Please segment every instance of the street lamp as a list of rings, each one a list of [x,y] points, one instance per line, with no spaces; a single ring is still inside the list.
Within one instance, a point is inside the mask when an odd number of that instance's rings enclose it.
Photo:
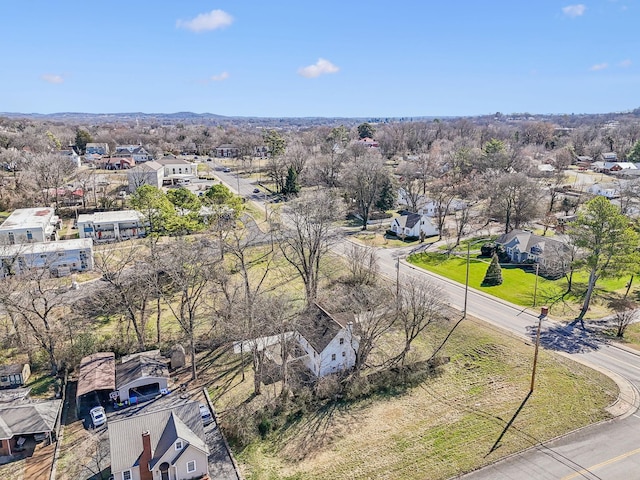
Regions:
[[[464,295],[463,318],[466,318],[467,312],[468,295],[469,281],[470,259],[470,246],[481,242],[485,242],[491,240],[490,238],[482,238],[484,239],[479,239],[472,242],[471,241],[467,243],[466,269],[465,289]]]
[[[533,365],[532,372],[530,389],[530,393],[532,393],[534,389],[534,385],[537,365],[538,352],[539,348],[541,329],[541,323],[546,317],[548,313],[548,307],[545,306],[541,307],[541,312],[538,318],[538,322],[536,338]]]

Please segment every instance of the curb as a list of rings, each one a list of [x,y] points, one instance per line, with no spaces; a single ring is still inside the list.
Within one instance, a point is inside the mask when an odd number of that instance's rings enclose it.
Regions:
[[[637,411],[640,406],[640,393],[636,387],[629,380],[610,370],[593,364],[587,360],[559,351],[553,351],[565,357],[599,372],[611,378],[616,384],[619,390],[618,395],[615,401],[604,409],[615,419],[623,419],[628,417]],[[536,315],[529,310],[529,307],[521,307],[506,301],[469,287],[470,290],[488,299],[494,300],[506,307],[523,313],[525,312],[531,315]],[[457,286],[462,286],[459,283],[440,275],[410,264],[406,260],[401,258],[400,263],[412,269],[435,277],[449,284]],[[531,339],[526,336],[505,329],[499,325],[495,325],[485,318],[475,316],[480,320],[493,326],[510,335],[525,339],[530,342]],[[636,351],[632,351],[627,347],[616,345],[609,345],[615,348],[640,356],[640,352]],[[579,429],[569,432],[557,438],[573,433],[581,429]],[[547,320],[558,325],[560,323],[552,319]]]

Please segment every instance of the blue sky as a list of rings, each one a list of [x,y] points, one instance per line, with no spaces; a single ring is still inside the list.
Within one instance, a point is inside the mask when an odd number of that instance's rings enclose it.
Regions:
[[[448,116],[522,112],[541,113],[603,113],[640,107],[640,0],[536,0],[480,1],[476,0],[306,1],[103,0],[98,2],[69,0],[3,0],[0,18],[0,48],[3,54],[0,70],[0,111],[50,113],[67,111],[101,113],[129,112],[164,113],[187,111],[237,116],[328,116],[373,117]]]

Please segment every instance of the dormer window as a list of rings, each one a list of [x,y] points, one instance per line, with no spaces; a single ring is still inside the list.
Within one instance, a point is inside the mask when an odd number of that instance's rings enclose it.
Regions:
[[[183,441],[181,440],[177,440],[175,443],[175,450],[178,451],[183,449]]]

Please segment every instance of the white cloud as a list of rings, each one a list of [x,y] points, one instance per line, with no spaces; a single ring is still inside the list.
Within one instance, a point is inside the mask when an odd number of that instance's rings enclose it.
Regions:
[[[301,67],[298,71],[298,74],[306,78],[315,78],[321,75],[335,73],[339,71],[339,67],[336,66],[329,61],[320,57],[316,63],[305,67]]]
[[[177,20],[176,25],[177,28],[183,28],[197,33],[226,27],[232,24],[234,20],[232,16],[222,10],[217,9],[207,13],[203,13],[190,20]]]
[[[60,75],[52,74],[44,74],[40,76],[42,80],[52,84],[60,84],[64,82],[64,78]]]
[[[619,62],[618,66],[621,67],[625,68],[630,66],[632,65],[632,61],[630,59],[626,59],[620,62]]]
[[[608,68],[608,63],[605,62],[605,63],[596,64],[590,67],[590,70],[593,71],[599,71]]]
[[[563,13],[567,16],[573,18],[580,16],[584,14],[586,10],[586,6],[583,4],[577,4],[573,5],[569,5],[565,7],[562,8]]]
[[[229,78],[229,73],[225,71],[221,73],[216,75],[211,76],[210,79],[212,81],[221,81],[225,80]]]

